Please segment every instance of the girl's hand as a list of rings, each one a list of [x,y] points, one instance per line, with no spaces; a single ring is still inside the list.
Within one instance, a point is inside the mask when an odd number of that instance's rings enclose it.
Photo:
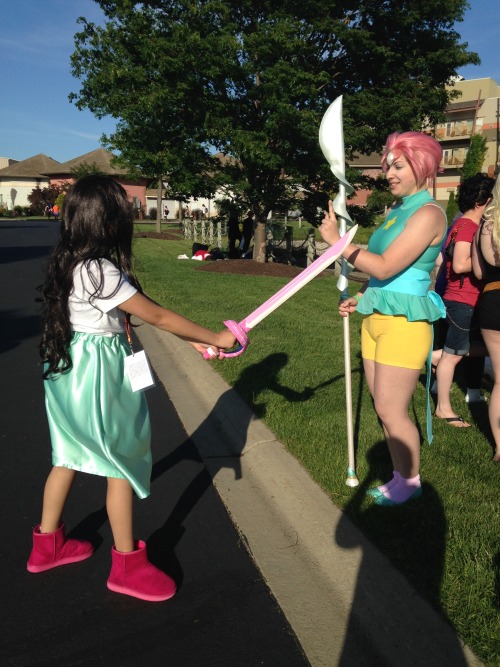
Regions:
[[[358,303],[358,299],[353,296],[339,303],[339,313],[342,317],[346,317],[354,312],[355,312]]]
[[[237,340],[233,333],[228,329],[226,329],[217,334],[217,347],[225,349],[229,349],[233,348],[236,344]]]
[[[232,349],[237,343],[235,336],[227,328],[221,332],[216,334],[217,341],[217,345],[211,344],[204,344],[190,341],[191,345],[199,352],[203,355],[208,350],[210,350],[210,356],[214,358],[219,356],[220,349]]]
[[[214,345],[208,345],[194,342],[190,342],[194,349],[198,351],[199,353],[203,355],[210,349],[212,353],[210,356],[213,356],[214,358],[219,356],[219,348]]]
[[[333,208],[333,202],[330,200],[328,205],[329,209],[324,218],[319,228],[320,233],[322,237],[328,244],[333,245],[340,239],[337,220]]]

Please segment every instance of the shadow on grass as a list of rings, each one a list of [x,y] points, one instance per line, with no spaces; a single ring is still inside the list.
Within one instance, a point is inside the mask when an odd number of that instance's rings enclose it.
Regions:
[[[436,490],[427,483],[423,483],[423,497],[417,501],[397,507],[386,508],[378,506],[367,498],[366,491],[380,479],[391,477],[388,472],[391,468],[386,442],[378,442],[367,453],[369,468],[368,474],[356,491],[345,509],[348,519],[340,521],[335,536],[336,543],[346,549],[358,549],[363,546],[355,540],[349,525],[349,518],[359,527],[364,535],[397,569],[423,598],[428,601],[449,624],[440,604],[440,592],[445,559],[447,523],[442,502]],[[360,565],[342,657],[338,666],[349,667],[351,655],[359,650],[359,626],[362,618],[370,627],[370,619],[366,617],[369,609],[370,590],[374,585],[375,557],[371,549],[365,549]],[[405,637],[406,645],[400,656],[398,667],[406,667],[438,663],[428,661],[428,639],[420,641],[418,633],[414,636]],[[387,599],[380,595],[380,589],[378,585],[376,606],[383,619],[381,622],[385,629],[400,626],[401,604],[391,608],[391,602],[396,599],[388,581],[386,589]],[[459,667],[467,665],[459,642],[451,632],[448,638],[443,638],[449,658],[447,664]],[[411,600],[407,601],[407,613],[411,615]],[[365,639],[370,644],[370,636]]]

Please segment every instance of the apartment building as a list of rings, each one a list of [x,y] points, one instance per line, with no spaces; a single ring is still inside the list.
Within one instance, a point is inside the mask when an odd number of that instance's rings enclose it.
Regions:
[[[460,170],[463,166],[470,145],[471,137],[475,134],[479,134],[487,139],[487,151],[482,170],[494,177],[500,172],[500,86],[493,78],[485,78],[468,80],[456,78],[452,87],[460,92],[461,96],[447,107],[445,113],[446,121],[426,130],[438,139],[443,148],[442,172],[438,175],[435,185],[430,191],[441,206],[446,207],[451,191],[456,193],[460,180]],[[380,154],[357,155],[350,161],[350,165],[373,177],[381,175]],[[370,192],[361,190],[356,192],[354,197],[350,202],[361,206],[365,204]]]
[[[445,112],[446,118],[445,122],[436,126],[433,130],[434,135],[440,142],[443,148],[442,172],[438,175],[434,194],[438,202],[446,205],[451,191],[455,192],[460,181],[460,173],[470,146],[471,137],[476,133],[487,139],[487,151],[483,165],[483,171],[494,177],[500,172],[500,85],[492,78],[471,79],[473,80],[457,79],[452,87],[461,92],[461,96],[447,107]]]

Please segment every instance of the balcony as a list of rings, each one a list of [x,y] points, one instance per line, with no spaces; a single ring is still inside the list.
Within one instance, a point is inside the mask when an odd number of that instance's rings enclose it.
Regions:
[[[467,148],[459,148],[454,150],[448,149],[443,150],[443,158],[440,166],[444,169],[460,169],[463,165],[467,156],[469,149]]]
[[[464,165],[464,160],[460,160],[459,158],[449,158],[443,160],[440,166],[445,168],[448,167],[456,167],[458,168]]]

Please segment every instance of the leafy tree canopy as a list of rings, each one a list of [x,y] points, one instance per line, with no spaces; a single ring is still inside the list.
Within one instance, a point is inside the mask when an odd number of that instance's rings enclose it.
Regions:
[[[484,161],[487,151],[487,139],[480,135],[473,135],[470,142],[470,146],[468,151],[462,168],[460,172],[460,183],[482,171]]]
[[[470,53],[452,26],[463,18],[467,0],[301,0],[235,0],[95,0],[105,14],[104,27],[80,18],[82,29],[75,37],[76,49],[72,57],[72,73],[82,82],[79,92],[69,96],[79,108],[89,108],[98,118],[108,114],[119,120],[115,134],[104,138],[109,147],[121,151],[122,159],[149,176],[168,175],[168,182],[176,194],[202,194],[226,183],[263,222],[271,209],[292,199],[297,183],[305,188],[304,208],[313,223],[317,205],[324,207],[327,193],[335,189],[335,180],[318,147],[318,131],[323,112],[336,97],[344,95],[344,134],[347,153],[379,151],[389,132],[421,128],[423,122],[437,123],[452,94],[444,86],[462,65],[480,62],[477,54]],[[214,149],[225,155],[225,160],[213,159]]]
[[[31,193],[26,196],[31,205],[32,210],[39,214],[43,214],[46,205],[52,206],[55,202],[58,196],[62,191],[61,187],[53,184],[42,189],[39,187],[34,188]]]
[[[105,175],[95,162],[91,163],[84,162],[75,167],[71,171],[71,175],[74,180],[79,180],[78,179],[88,175]]]

